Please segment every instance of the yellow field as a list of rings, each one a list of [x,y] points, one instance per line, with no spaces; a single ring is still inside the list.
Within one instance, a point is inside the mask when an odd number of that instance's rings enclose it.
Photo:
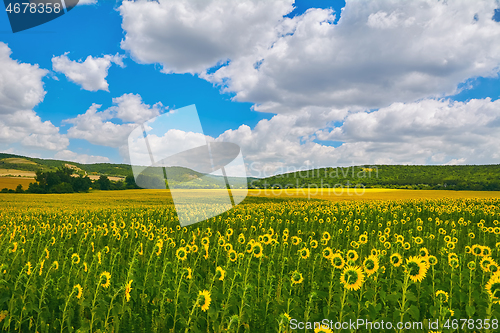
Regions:
[[[36,175],[36,173],[31,171],[20,170],[14,169],[0,169],[0,176],[10,175],[15,176],[29,177],[34,178]]]
[[[4,188],[12,189],[16,189],[16,188],[20,183],[26,191],[30,183],[34,182],[34,179],[32,178],[11,177],[10,177],[0,177],[0,190]]]
[[[467,319],[467,331],[498,332],[500,327],[500,202],[499,192],[469,192],[390,190],[366,190],[363,194],[352,192],[337,195],[297,189],[284,192],[251,190],[245,202],[217,216],[183,228],[169,191],[151,190],[104,191],[76,194],[0,194],[0,324],[3,332],[208,332],[212,333],[235,332],[289,333],[298,331],[296,322],[319,322],[326,318],[330,326],[322,332],[341,332],[333,323],[364,321],[381,324],[384,332],[426,332],[429,322],[441,324],[432,331],[452,332],[459,318]],[[225,196],[227,190],[185,190],[180,192],[198,204]],[[193,207],[188,214],[199,216],[200,207]],[[397,323],[417,323],[409,327],[397,327]],[[369,328],[357,326],[357,332],[369,332]],[[489,324],[490,330],[479,329]],[[389,327],[380,323],[395,323]]]
[[[288,197],[317,199],[321,199],[334,201],[353,200],[393,200],[416,199],[465,198],[500,198],[500,192],[496,191],[458,191],[436,190],[418,190],[396,189],[336,189],[317,189],[311,188],[310,190],[306,189],[287,189],[249,190],[249,195],[255,196],[276,197]]]

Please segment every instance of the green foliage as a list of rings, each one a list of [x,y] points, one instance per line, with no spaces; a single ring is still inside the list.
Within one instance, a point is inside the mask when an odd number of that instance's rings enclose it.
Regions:
[[[249,188],[291,188],[310,187],[314,188],[329,187],[344,187],[364,186],[368,188],[397,188],[420,189],[467,190],[500,191],[500,165],[471,165],[447,166],[378,165],[373,166],[357,166],[341,168],[324,168],[300,171],[282,174],[275,176],[249,181]]]

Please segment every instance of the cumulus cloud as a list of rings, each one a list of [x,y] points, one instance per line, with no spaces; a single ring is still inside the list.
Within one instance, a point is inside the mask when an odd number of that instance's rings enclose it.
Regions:
[[[205,77],[212,82],[222,85],[226,91],[236,94],[235,100],[256,103],[256,110],[277,113],[295,112],[299,108],[312,105],[319,106],[362,108],[377,108],[386,106],[394,102],[411,102],[423,98],[448,96],[457,92],[457,85],[472,77],[497,75],[500,62],[500,45],[492,42],[500,38],[500,24],[491,19],[496,5],[493,1],[466,2],[462,1],[451,2],[428,0],[405,2],[394,0],[372,2],[347,1],[338,24],[333,24],[334,14],[331,10],[311,9],[302,15],[282,22],[290,33],[278,38],[271,48],[257,50],[249,50],[248,55],[233,59],[228,65]]]
[[[75,152],[65,149],[67,150],[62,150],[56,153],[54,156],[55,159],[63,160],[67,161],[71,161],[83,164],[98,163],[108,163],[110,162],[109,158],[101,156],[90,155],[84,154],[79,154]]]
[[[10,57],[11,51],[9,47],[5,44],[0,42],[0,143],[5,144],[9,144],[18,142],[27,147],[32,147],[53,150],[64,149],[69,143],[68,139],[59,133],[59,128],[54,126],[50,121],[42,121],[40,117],[32,110],[35,106],[42,102],[46,93],[43,87],[42,79],[49,71],[40,69],[38,65],[33,65],[25,63],[20,63]]]
[[[68,137],[75,138],[84,139],[94,144],[111,147],[119,147],[127,142],[127,138],[131,131],[138,125],[134,122],[141,123],[151,118],[160,114],[164,109],[161,103],[157,103],[152,106],[143,103],[142,99],[139,95],[129,94],[125,94],[121,96],[113,99],[113,106],[103,111],[98,111],[101,105],[93,104],[84,114],[80,114],[75,118],[65,120],[64,123],[72,124],[67,133]],[[112,121],[114,119],[120,119],[122,123],[118,124]]]
[[[348,113],[339,125],[335,126],[341,113],[337,113],[337,117],[326,114],[318,118],[316,113],[296,115],[278,115],[269,120],[261,120],[253,130],[244,124],[236,130],[228,130],[215,140],[239,143],[245,155],[245,159],[252,162],[248,165],[249,173],[256,176],[266,176],[276,173],[326,166],[342,166],[371,164],[500,164],[500,151],[497,146],[500,141],[500,100],[493,101],[488,98],[473,100],[466,102],[456,102],[444,99],[428,99],[411,103],[394,103],[387,107],[371,112]],[[323,146],[314,140],[325,140],[341,142],[339,147]]]
[[[124,68],[123,60],[123,56],[119,55],[105,55],[100,58],[95,58],[89,55],[84,62],[78,61],[70,60],[67,55],[70,52],[67,52],[60,56],[56,56],[52,58],[52,63],[54,71],[63,73],[69,80],[77,84],[81,85],[83,89],[90,91],[96,91],[101,90],[108,91],[108,84],[106,80],[107,75],[112,63],[114,63]]]
[[[226,60],[238,58],[260,47],[270,47],[276,36],[275,25],[287,14],[293,10],[293,0],[256,0],[244,1],[218,0],[202,1],[180,0],[178,1],[124,1],[119,9],[123,19],[122,27],[126,35],[120,46],[125,50],[129,51],[133,58],[140,63],[159,63],[163,65],[163,71],[167,73],[199,73]]]

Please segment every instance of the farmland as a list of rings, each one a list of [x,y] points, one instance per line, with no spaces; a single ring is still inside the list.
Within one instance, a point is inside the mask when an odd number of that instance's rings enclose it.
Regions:
[[[222,215],[185,228],[180,227],[168,191],[131,190],[59,195],[1,194],[0,231],[0,328],[9,332],[285,332],[292,332],[292,322],[318,322],[326,319],[336,322],[363,319],[372,322],[426,322],[429,318],[451,326],[454,318],[491,319],[491,332],[496,331],[500,309],[500,280],[497,261],[500,249],[500,200],[498,192],[454,192],[448,191],[368,190],[363,196],[306,194],[290,195],[253,191],[243,203]],[[221,193],[216,190],[206,190],[202,195]]]

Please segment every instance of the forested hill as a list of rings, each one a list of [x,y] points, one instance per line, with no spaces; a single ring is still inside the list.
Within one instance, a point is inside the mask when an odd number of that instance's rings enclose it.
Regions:
[[[368,188],[393,188],[426,189],[467,190],[500,190],[500,165],[474,165],[440,166],[398,165],[375,165],[373,166],[359,166],[339,168],[323,168],[293,172],[256,180],[249,182],[249,187],[260,188],[270,188],[325,187],[362,185]]]

